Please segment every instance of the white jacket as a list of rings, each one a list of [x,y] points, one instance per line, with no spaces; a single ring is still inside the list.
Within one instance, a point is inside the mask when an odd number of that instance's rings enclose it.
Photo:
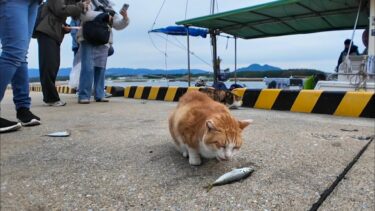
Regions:
[[[102,4],[96,0],[92,0],[91,1],[91,3],[89,7],[87,12],[81,15],[80,20],[81,18],[81,27],[86,21],[90,21],[95,19],[95,17],[104,12],[100,11],[95,11],[95,7],[93,3],[93,1],[95,1],[96,5],[100,6]],[[120,14],[116,13],[113,18],[113,22],[112,27],[113,28],[117,30],[121,30],[127,27],[129,23],[129,18],[125,19]],[[84,39],[82,33],[82,28],[78,31],[77,36],[77,38],[78,42],[82,42]],[[111,28],[110,38],[109,39],[109,44],[112,44],[113,42],[113,33]],[[110,2],[113,6],[113,2],[111,1]]]

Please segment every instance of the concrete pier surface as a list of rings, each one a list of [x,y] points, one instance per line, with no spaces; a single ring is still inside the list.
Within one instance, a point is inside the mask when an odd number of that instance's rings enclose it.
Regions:
[[[0,134],[1,194],[1,210],[257,210],[309,210],[319,201],[321,194],[327,193],[326,199],[321,201],[319,210],[375,210],[375,142],[371,143],[356,162],[351,162],[369,141],[368,137],[373,136],[375,132],[375,119],[341,117],[326,115],[295,113],[242,108],[231,112],[240,119],[253,119],[254,123],[243,131],[244,142],[239,154],[232,161],[220,162],[206,159],[200,167],[189,166],[188,160],[176,151],[168,130],[168,115],[177,104],[173,102],[137,100],[122,98],[111,98],[109,103],[93,103],[86,105],[77,104],[76,95],[60,95],[68,104],[64,107],[48,107],[42,103],[41,93],[31,93],[33,104],[32,111],[41,117],[42,125],[34,127],[25,127],[16,132]],[[254,167],[255,171],[251,176],[243,181],[213,188],[210,192],[206,192],[204,187],[232,168],[246,166]],[[1,116],[10,120],[16,120],[11,91],[8,91],[1,105]],[[69,129],[72,136],[63,138],[55,138],[44,136],[49,133]],[[336,186],[330,189],[340,175],[343,176]],[[346,174],[342,173],[352,165]]]

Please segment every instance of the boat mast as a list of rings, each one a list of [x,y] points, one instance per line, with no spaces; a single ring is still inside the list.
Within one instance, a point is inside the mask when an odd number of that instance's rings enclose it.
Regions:
[[[218,75],[220,74],[220,70],[219,63],[217,56],[217,39],[216,34],[217,36],[217,30],[215,29],[211,29],[210,31],[211,43],[212,47],[213,65],[214,79],[214,83],[215,85],[218,81]],[[211,0],[211,15],[213,15],[215,11],[215,4],[216,0]]]
[[[368,51],[368,55],[371,56],[375,56],[375,0],[370,0],[370,15],[369,32],[369,38]]]
[[[210,12],[211,15],[214,14],[214,11],[216,0],[211,0],[211,14]]]

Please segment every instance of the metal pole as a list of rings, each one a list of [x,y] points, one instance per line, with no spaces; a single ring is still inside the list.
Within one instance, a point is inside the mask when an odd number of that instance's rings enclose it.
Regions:
[[[189,32],[189,28],[190,27],[186,26],[187,32],[187,48],[188,64],[188,87],[190,87],[191,83],[191,76],[190,61],[190,45]]]
[[[368,51],[368,55],[370,56],[374,56],[375,54],[375,0],[371,0],[370,3],[370,15],[369,20],[370,18],[369,27],[369,34]]]
[[[210,32],[211,40],[213,55],[213,63],[214,79],[214,84],[218,83],[217,82],[218,77],[220,69],[219,71],[218,69],[217,52],[217,43],[215,30],[213,30]]]
[[[213,64],[214,78],[214,83],[215,85],[218,81],[218,76],[220,71],[218,67],[217,50],[217,43],[216,30],[211,30],[210,32],[211,40],[213,60]],[[211,3],[211,14],[214,14],[215,12],[215,1],[217,0],[212,0]]]
[[[235,68],[234,73],[235,81],[235,85],[237,82],[237,38],[235,35],[234,39],[235,43]]]
[[[215,11],[215,1],[217,0],[212,0],[211,3],[212,8],[211,9],[211,14],[214,14],[215,13],[214,9]]]

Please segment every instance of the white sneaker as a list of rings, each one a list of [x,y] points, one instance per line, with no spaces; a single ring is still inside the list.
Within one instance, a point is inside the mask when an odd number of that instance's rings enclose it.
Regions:
[[[47,105],[56,107],[65,106],[66,104],[66,102],[59,100],[61,101],[58,101],[50,103],[46,103]]]

